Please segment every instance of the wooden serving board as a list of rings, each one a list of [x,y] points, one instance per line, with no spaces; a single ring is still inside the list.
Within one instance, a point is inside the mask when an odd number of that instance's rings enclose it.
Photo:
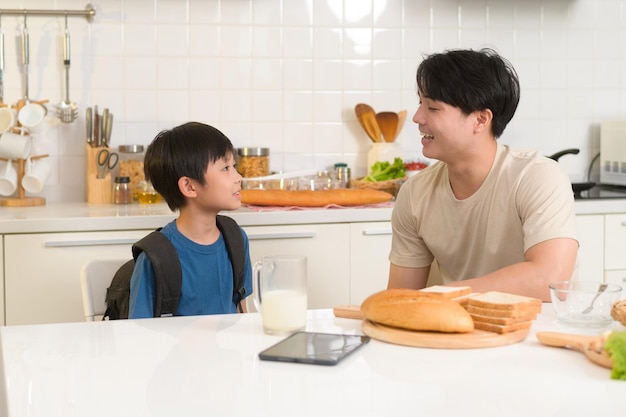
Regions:
[[[475,330],[469,333],[456,333],[424,332],[401,329],[387,326],[372,322],[368,320],[363,320],[362,327],[364,333],[374,339],[389,343],[415,347],[457,349],[483,348],[501,346],[518,343],[524,340],[530,332],[530,328],[509,333],[501,334],[480,330]]]

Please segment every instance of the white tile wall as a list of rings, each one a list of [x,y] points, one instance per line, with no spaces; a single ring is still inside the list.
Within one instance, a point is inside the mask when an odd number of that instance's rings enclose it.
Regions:
[[[50,201],[80,201],[84,199],[84,109],[89,106],[109,107],[114,114],[113,145],[136,143],[148,144],[158,131],[193,119],[212,124],[225,132],[237,146],[270,146],[272,170],[324,168],[339,160],[349,163],[357,176],[363,174],[370,143],[354,117],[353,106],[363,100],[378,110],[416,110],[414,74],[423,54],[450,48],[491,46],[513,62],[521,77],[522,97],[518,113],[500,141],[519,147],[534,147],[547,154],[569,147],[581,148],[581,154],[560,160],[573,179],[584,179],[588,164],[599,149],[598,124],[602,119],[626,117],[626,0],[95,0],[97,13],[93,23],[77,16],[69,19],[72,42],[70,98],[79,104],[81,119],[70,125],[60,125],[50,116],[48,131],[35,138],[38,152],[49,153],[54,170],[43,194]],[[50,109],[64,97],[61,38],[63,17],[28,17],[31,42],[30,98],[48,99]],[[24,93],[18,40],[24,17],[4,14],[0,20],[5,37],[4,101],[13,105]],[[3,0],[1,9],[84,9],[88,1],[70,0]],[[409,120],[398,138],[407,157],[421,156],[417,128]]]

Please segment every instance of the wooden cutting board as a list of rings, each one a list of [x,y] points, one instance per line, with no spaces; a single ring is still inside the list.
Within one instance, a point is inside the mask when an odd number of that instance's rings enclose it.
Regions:
[[[464,349],[493,347],[507,345],[517,343],[523,341],[527,336],[531,329],[525,329],[509,333],[501,334],[480,330],[475,330],[469,333],[456,333],[424,332],[401,329],[382,325],[365,319],[362,323],[363,332],[374,339],[394,344],[417,347],[453,349]]]
[[[395,328],[375,323],[368,320],[363,320],[362,325],[363,332],[374,339],[395,344],[418,347],[456,349],[483,348],[500,346],[522,342],[527,336],[530,330],[526,329],[505,334],[501,334],[480,330],[475,330],[470,333],[456,333],[422,332]],[[356,319],[362,320],[363,316],[358,305],[343,305],[334,307],[333,312],[336,317]]]

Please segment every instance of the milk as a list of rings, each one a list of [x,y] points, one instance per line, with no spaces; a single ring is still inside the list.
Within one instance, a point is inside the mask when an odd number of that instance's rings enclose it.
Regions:
[[[281,334],[288,333],[305,328],[306,322],[307,298],[306,293],[292,290],[270,290],[262,293],[262,306],[261,311],[265,332],[272,334]]]

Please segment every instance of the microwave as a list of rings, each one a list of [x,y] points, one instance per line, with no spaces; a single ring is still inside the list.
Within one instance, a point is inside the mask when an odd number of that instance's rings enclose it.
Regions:
[[[618,120],[613,121],[604,121],[600,123],[600,183],[604,184],[619,185],[626,185],[626,121]]]

